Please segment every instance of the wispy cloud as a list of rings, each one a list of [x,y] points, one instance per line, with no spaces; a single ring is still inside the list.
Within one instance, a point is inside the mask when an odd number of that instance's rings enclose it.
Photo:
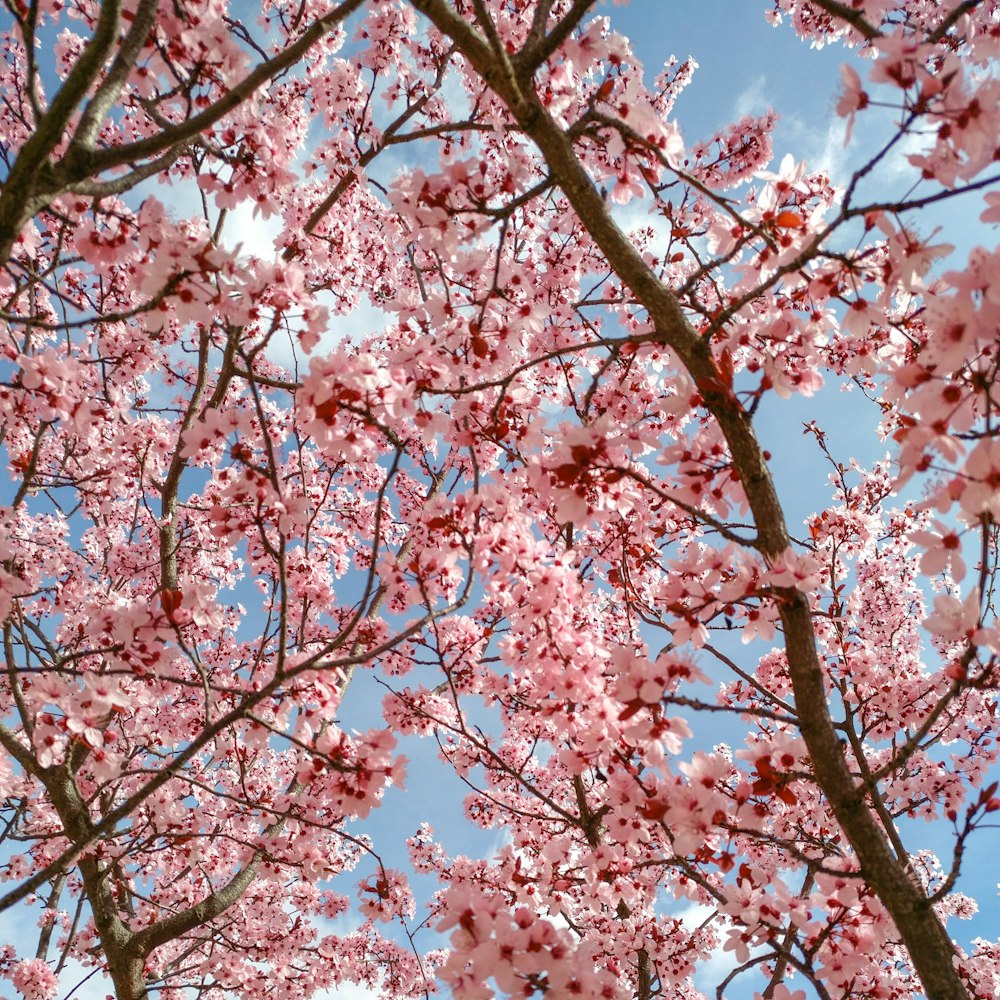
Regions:
[[[814,137],[819,140],[812,148],[817,152],[809,151],[810,169],[825,173],[834,185],[841,186],[847,182],[850,176],[850,148],[845,144],[846,128],[845,122],[840,119],[831,120],[821,134]]]
[[[719,945],[711,951],[707,959],[698,965],[693,978],[696,987],[713,997],[716,989],[739,964],[734,952],[724,950],[725,935]],[[715,907],[694,902],[690,902],[677,912],[671,914],[689,930],[694,931],[715,914]],[[720,927],[731,926],[723,918],[716,918],[720,922],[715,926]],[[752,953],[758,953],[761,949],[751,949]]]
[[[224,224],[221,241],[223,245],[232,250],[239,248],[239,253],[243,256],[254,256],[267,261],[274,260],[276,256],[274,241],[282,229],[282,219],[276,214],[265,220],[259,213],[255,218],[252,206],[249,202],[240,202],[235,208],[229,211]]]
[[[766,112],[771,106],[772,102],[767,95],[767,77],[762,74],[753,78],[737,97],[734,104],[735,116],[740,117],[749,114]]]
[[[827,175],[834,185],[841,186],[847,182],[856,164],[851,162],[857,159],[856,143],[845,145],[846,131],[845,121],[837,117],[808,120],[793,115],[782,119],[782,136],[797,160],[806,160],[809,172],[821,172]]]

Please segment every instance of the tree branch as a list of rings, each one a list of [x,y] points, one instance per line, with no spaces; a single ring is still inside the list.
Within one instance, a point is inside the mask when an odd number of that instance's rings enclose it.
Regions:
[[[808,598],[798,590],[780,587],[776,592],[801,732],[811,756],[816,778],[858,857],[866,877],[892,915],[930,1000],[968,1000],[966,991],[953,963],[955,948],[923,893],[912,884],[890,847],[878,821],[866,805],[846,763],[828,708],[824,671],[817,652]],[[528,80],[513,87],[491,59],[489,48],[480,40],[466,46],[467,27],[452,33],[457,17],[442,0],[412,0],[415,6],[454,41],[479,74],[494,88],[526,135],[539,147],[552,175],[616,273],[646,309],[658,336],[675,351],[698,384],[718,383],[718,373],[707,344],[689,324],[676,298],[654,273],[615,222],[574,151],[571,140],[550,117],[539,99],[528,90]],[[749,415],[732,395],[710,390],[701,394],[725,437],[757,525],[761,553],[768,559],[775,558],[791,545],[782,508]]]

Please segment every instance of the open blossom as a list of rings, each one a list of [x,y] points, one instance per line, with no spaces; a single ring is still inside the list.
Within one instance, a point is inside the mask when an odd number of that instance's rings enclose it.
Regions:
[[[967,458],[963,471],[968,481],[961,495],[961,507],[970,514],[977,517],[987,513],[995,519],[1000,519],[1000,439],[990,437],[980,440]]]
[[[980,221],[987,223],[996,223],[1000,222],[1000,191],[990,191],[985,194],[984,199],[988,206],[980,216]]]
[[[129,704],[129,698],[122,692],[120,684],[117,678],[88,671],[83,677],[84,691],[80,696],[80,700],[87,705],[90,711],[98,715],[106,714],[117,709],[127,708]]]
[[[767,577],[768,582],[775,587],[792,587],[809,593],[821,584],[824,571],[823,563],[815,556],[798,554],[791,549],[787,549],[772,560]]]
[[[958,582],[964,577],[966,569],[961,553],[961,538],[956,531],[935,520],[932,531],[922,529],[911,532],[909,537],[915,544],[926,549],[920,560],[921,571],[929,575],[935,575],[946,571]]]
[[[980,618],[980,594],[978,588],[973,588],[964,599],[948,594],[938,594],[934,600],[934,610],[924,621],[924,627],[946,640],[973,639],[979,626]]]
[[[402,872],[383,868],[365,882],[360,891],[361,904],[360,909],[368,917],[385,922],[397,917],[412,918],[415,911],[415,902],[406,876]]]
[[[847,123],[845,137],[845,144],[849,143],[852,135],[856,113],[867,107],[869,103],[869,97],[863,88],[859,75],[853,67],[846,63],[841,65],[840,71],[844,87],[844,91],[838,101],[835,109],[838,116],[847,118]]]
[[[11,981],[16,989],[24,996],[25,1000],[51,1000],[56,995],[58,987],[58,980],[54,971],[48,963],[41,959],[29,959],[17,963],[10,975]]]

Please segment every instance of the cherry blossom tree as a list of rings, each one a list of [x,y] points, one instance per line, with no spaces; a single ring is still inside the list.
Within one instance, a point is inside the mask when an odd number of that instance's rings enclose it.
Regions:
[[[1000,989],[1000,942],[956,943],[953,922],[975,912],[962,864],[969,845],[995,825],[999,630],[995,610],[1000,481],[1000,253],[981,245],[958,253],[927,221],[943,206],[974,204],[986,227],[999,221],[1000,13],[996,0],[778,0],[763,10],[790,44],[846,45],[837,112],[855,132],[876,114],[886,130],[843,185],[771,150],[775,116],[749,116],[700,139],[680,135],[672,109],[696,69],[690,60],[645,70],[598,0],[5,0],[0,115],[1,442],[8,475],[0,512],[0,593],[5,669],[0,680],[0,903],[26,930],[0,949],[0,972],[27,1000],[49,1000],[94,973],[119,997],[311,997],[355,983],[386,997],[700,997],[695,981],[721,951],[729,959],[716,991],[794,998],[989,998]],[[833,452],[818,409],[804,440],[829,460],[834,496],[803,525],[788,524],[771,470],[795,456],[766,453],[755,431],[763,416],[840,384],[876,413],[890,456],[865,467]],[[405,777],[415,790],[464,786],[468,825],[501,833],[493,853],[455,853],[415,814],[406,871],[378,853],[379,804]],[[382,687],[381,722],[360,728],[341,699],[361,674]],[[275,224],[276,254],[231,240],[232,218]],[[437,765],[407,776],[401,740],[436,747]]]

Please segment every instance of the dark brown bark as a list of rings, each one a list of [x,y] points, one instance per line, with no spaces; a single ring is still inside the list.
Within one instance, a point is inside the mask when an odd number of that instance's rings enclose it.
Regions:
[[[113,983],[117,1000],[146,1000],[148,995],[145,984],[143,958],[132,949],[133,932],[121,919],[113,882],[96,853],[87,852],[79,858],[78,865],[99,937],[109,976]],[[87,807],[74,782],[71,761],[46,772],[43,778],[51,801],[58,814],[68,838],[77,843],[87,842],[92,837],[92,825]]]
[[[129,173],[113,182],[112,189],[120,194],[151,174],[138,162],[155,158],[158,168],[174,159],[179,150],[244,102],[255,90],[301,60],[310,48],[362,6],[363,0],[347,0],[313,23],[297,39],[272,58],[260,63],[241,81],[202,112],[150,136],[125,145],[94,149],[94,139],[142,50],[142,46],[154,22],[156,0],[145,0],[139,7],[131,27],[119,44],[113,62],[91,101],[85,106],[79,127],[61,160],[52,163],[50,155],[62,138],[73,115],[84,100],[117,43],[121,19],[119,0],[105,0],[93,37],[17,157],[0,192],[0,260],[7,261],[20,230],[60,194],[82,185],[85,190],[104,172],[127,165]]]

